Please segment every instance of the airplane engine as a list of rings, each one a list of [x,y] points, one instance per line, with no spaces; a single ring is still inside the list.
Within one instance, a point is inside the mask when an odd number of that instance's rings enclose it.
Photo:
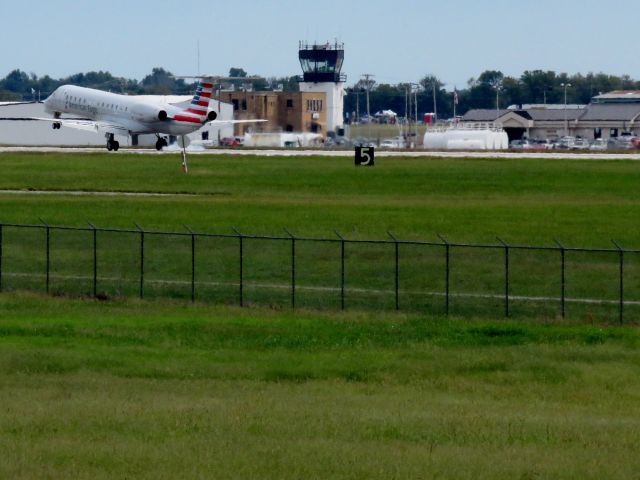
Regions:
[[[146,122],[150,123],[159,121],[164,122],[170,119],[168,112],[164,109],[158,106],[139,104],[141,105],[135,105],[132,109],[132,113],[135,120],[142,122]]]
[[[216,120],[217,116],[217,113],[214,111],[209,111],[207,117],[208,121],[212,121]]]

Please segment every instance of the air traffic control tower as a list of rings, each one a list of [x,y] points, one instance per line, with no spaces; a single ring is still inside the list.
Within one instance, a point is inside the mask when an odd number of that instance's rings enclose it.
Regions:
[[[321,92],[326,94],[326,127],[328,132],[337,132],[344,127],[343,115],[346,75],[341,73],[344,56],[344,45],[340,42],[310,45],[300,41],[299,48],[299,58],[303,72],[303,76],[299,78],[299,87],[301,92],[317,93]]]

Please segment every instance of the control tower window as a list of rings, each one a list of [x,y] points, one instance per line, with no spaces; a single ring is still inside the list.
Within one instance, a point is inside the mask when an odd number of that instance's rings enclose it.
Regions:
[[[307,111],[310,112],[318,112],[322,111],[323,104],[322,100],[313,99],[309,99],[308,101],[307,99]]]
[[[341,72],[344,56],[344,50],[342,44],[313,45],[309,45],[301,43],[299,50],[299,59],[304,75],[303,77],[305,82],[336,82],[344,80]]]

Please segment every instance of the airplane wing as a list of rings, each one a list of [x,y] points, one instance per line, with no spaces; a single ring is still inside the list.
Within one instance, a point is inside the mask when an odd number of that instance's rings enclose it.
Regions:
[[[19,105],[23,105],[40,104],[45,103],[41,101],[13,101],[11,102],[0,102],[0,108],[3,107]]]
[[[16,118],[0,118],[0,121],[44,121],[54,123],[58,123],[62,126],[86,131],[110,133],[115,133],[123,135],[129,135],[129,130],[126,128],[116,124],[100,121],[96,121],[85,119],[76,119],[31,117]]]
[[[250,120],[215,120],[208,122],[205,123],[208,125],[213,125],[211,126],[220,125],[229,125],[247,123],[258,123],[267,122],[267,120],[263,119],[254,119]]]

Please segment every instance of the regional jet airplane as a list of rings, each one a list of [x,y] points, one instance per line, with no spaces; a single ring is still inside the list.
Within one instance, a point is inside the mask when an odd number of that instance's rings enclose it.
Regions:
[[[155,134],[158,138],[155,147],[159,150],[168,145],[162,134],[177,136],[183,153],[183,171],[187,172],[186,153],[187,140],[185,136],[199,129],[206,124],[217,125],[267,121],[265,120],[216,120],[217,116],[216,112],[208,109],[213,90],[213,84],[205,80],[199,83],[190,105],[185,109],[172,104],[162,103],[153,104],[130,96],[111,93],[93,89],[69,85],[60,86],[44,101],[45,111],[52,114],[53,118],[30,118],[27,120],[51,121],[53,129],[59,129],[63,126],[78,129],[105,133],[107,151],[117,151],[120,143],[114,139],[115,135]],[[63,113],[81,117],[79,118],[61,118]]]

